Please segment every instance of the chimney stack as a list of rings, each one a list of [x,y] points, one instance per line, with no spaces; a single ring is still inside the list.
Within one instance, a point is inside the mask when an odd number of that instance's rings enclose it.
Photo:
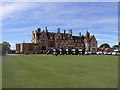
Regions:
[[[90,34],[87,30],[86,32],[86,37],[89,38],[90,36]]]
[[[70,29],[69,32],[70,35],[72,35],[72,29]]]
[[[45,29],[47,33],[48,31],[47,27],[46,26]]]
[[[39,31],[37,32],[41,32],[41,28],[36,29]]]
[[[66,32],[66,30],[64,30],[64,35]]]
[[[60,28],[58,28],[58,33],[60,33]]]
[[[81,37],[81,32],[79,32],[79,36]]]

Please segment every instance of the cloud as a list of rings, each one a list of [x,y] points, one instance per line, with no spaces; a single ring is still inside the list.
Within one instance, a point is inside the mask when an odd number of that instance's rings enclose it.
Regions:
[[[23,27],[21,28],[16,28],[6,29],[6,31],[11,32],[19,32],[26,31],[24,32],[28,31],[31,31],[36,29],[33,27]]]
[[[117,23],[118,22],[118,18],[117,17],[115,18],[111,18],[99,20],[95,23]]]
[[[30,21],[36,22],[38,19],[38,23],[40,23],[42,20],[42,23],[48,23],[46,22],[51,23],[56,23],[54,22],[59,23],[69,23],[74,24],[71,22],[82,23],[84,24],[84,22],[88,24],[99,23],[105,23],[107,22],[112,23],[112,22],[116,20],[114,19],[110,20],[110,18],[109,18],[106,20],[105,21],[106,17],[104,18],[99,17],[99,19],[95,17],[94,16],[94,20],[92,17],[90,17],[86,15],[91,15],[99,12],[97,11],[100,10],[98,11],[104,14],[107,11],[111,12],[110,11],[112,10],[106,7],[106,9],[103,8],[105,7],[99,7],[95,9],[96,8],[92,7],[88,6],[88,7],[81,6],[77,7],[79,6],[77,5],[73,7],[71,7],[72,3],[66,3],[62,5],[63,4],[55,3],[37,3],[39,4],[33,3],[10,3],[12,4],[3,5],[3,17],[4,15],[3,19],[5,16],[9,16],[10,19],[11,17],[15,19],[16,19],[16,15],[19,18],[23,15],[23,20],[21,19],[20,23],[22,21],[24,20],[25,23],[25,20],[24,19],[28,20],[28,22],[32,22]],[[30,12],[28,13],[29,12],[19,13],[17,15],[17,12],[28,10],[27,11],[30,9],[31,10],[31,14]],[[78,14],[79,16],[79,12],[82,18],[79,20],[76,15]],[[35,7],[39,8],[40,9],[36,9]],[[27,16],[28,17],[24,17],[26,14]],[[34,6],[35,9],[33,9]],[[87,20],[84,19],[88,18],[87,19]],[[80,9],[75,9],[78,8]],[[70,20],[68,19],[71,18]],[[13,15],[10,15],[11,14]],[[75,19],[72,19],[73,18]]]
[[[112,37],[112,35],[100,34],[93,34],[98,37],[98,36],[101,37]]]
[[[14,17],[13,13],[21,12],[22,11],[26,10],[35,6],[36,5],[33,5],[37,3],[33,3],[21,2],[22,3],[18,2],[6,2],[8,3],[4,2],[0,7],[2,10],[0,10],[0,13],[3,13],[1,14],[2,16],[0,16],[1,17],[2,17],[2,19],[6,18],[7,16],[11,16],[11,13]]]
[[[25,36],[28,40],[28,33],[29,33],[39,27],[42,28],[47,26],[50,31],[55,32],[57,31],[57,27],[60,27],[62,31],[65,29],[67,30],[72,29],[74,30],[74,35],[77,35],[80,30],[83,34],[87,28],[90,31],[94,34],[95,33],[96,35],[94,36],[98,37],[102,37],[99,40],[104,38],[105,36],[106,40],[105,41],[110,39],[109,38],[113,34],[109,33],[117,30],[117,6],[114,6],[118,4],[116,3],[73,3],[46,3],[48,2],[42,3],[36,3],[30,2],[32,3],[24,2],[12,2],[6,3],[6,2],[2,4],[3,12],[3,33],[6,34],[7,37],[6,38],[16,39],[17,38],[21,38],[18,40],[23,40],[19,35],[24,37]],[[102,33],[106,33],[109,35],[104,34]],[[112,36],[115,37],[115,34]],[[104,42],[104,40],[100,41],[102,42],[103,41]]]

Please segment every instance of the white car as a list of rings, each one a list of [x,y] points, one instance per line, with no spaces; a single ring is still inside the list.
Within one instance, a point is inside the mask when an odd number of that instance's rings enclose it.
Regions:
[[[97,53],[98,56],[99,54],[99,52],[95,52]]]
[[[112,55],[117,55],[117,52],[112,52]]]
[[[100,55],[104,53],[100,51],[101,52],[97,52],[98,55]]]
[[[93,54],[91,53],[93,52],[88,52],[89,55]]]
[[[90,53],[86,52],[85,51],[85,55],[88,55]]]
[[[112,55],[112,52],[108,52],[107,56],[108,55]]]
[[[117,55],[120,55],[120,51],[119,52],[118,50]]]
[[[103,52],[104,55],[108,54],[106,53],[108,52]]]

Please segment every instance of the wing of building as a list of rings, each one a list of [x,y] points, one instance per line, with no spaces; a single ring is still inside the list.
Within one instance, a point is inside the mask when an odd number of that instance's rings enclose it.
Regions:
[[[72,34],[72,30],[69,30],[69,34],[68,32],[67,34],[65,29],[63,33],[60,32],[60,28],[58,28],[56,33],[50,32],[48,30],[46,26],[46,30],[41,31],[41,28],[39,28],[35,31],[32,31],[32,38],[31,43],[26,43],[16,44],[16,52],[19,53],[39,53],[40,50],[46,50],[61,49],[85,49],[85,51],[90,52],[97,52],[97,41],[94,35],[90,36],[90,34],[87,30],[86,35],[86,36],[81,35],[81,33],[79,33],[79,36],[73,36]]]

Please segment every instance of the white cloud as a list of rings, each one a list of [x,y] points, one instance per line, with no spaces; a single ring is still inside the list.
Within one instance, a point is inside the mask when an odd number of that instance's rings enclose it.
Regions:
[[[112,35],[107,35],[109,34],[105,35],[107,34],[93,34],[98,37],[98,36],[101,37],[112,37]]]
[[[3,19],[8,16],[9,16],[14,13],[15,13],[26,10],[26,9],[31,8],[36,5],[33,5],[36,3],[31,3],[23,2],[19,3],[21,2],[8,2],[10,3],[6,2],[8,3],[3,3],[0,7],[2,10],[0,10],[0,13],[3,13],[1,14],[2,16],[0,16],[1,17],[3,18],[1,19]]]
[[[112,31],[116,28],[114,27],[107,27],[106,24],[113,24],[117,23],[117,18],[114,16],[110,18],[103,15],[99,15],[99,19],[98,16],[97,16],[93,16],[97,14],[98,15],[98,10],[100,10],[100,13],[104,13],[103,14],[109,11],[112,11],[111,8],[98,7],[98,8],[93,7],[91,8],[86,7],[82,7],[78,9],[74,10],[76,9],[72,7],[73,9],[66,8],[66,5],[65,8],[63,4],[63,6],[59,6],[59,4],[52,5],[52,4],[50,5],[46,3],[39,4],[33,3],[26,3],[28,2],[20,3],[14,2],[10,3],[4,3],[2,9],[3,7],[3,18],[4,20],[7,16],[7,20],[2,23],[7,25],[6,26],[10,24],[21,26],[27,23],[29,23],[32,25],[31,23],[33,23],[37,26],[27,27],[29,26],[23,27],[15,27],[8,29],[4,29],[7,31],[12,32],[16,32],[29,31],[31,35],[31,31],[32,31],[39,27],[40,24],[42,27],[46,25],[51,30],[49,31],[53,30],[56,31],[58,26],[59,27],[66,29],[70,29],[79,28],[81,29],[81,27],[88,28],[89,31],[89,27],[94,27],[99,24],[101,24],[105,26],[106,27],[102,27],[99,29],[97,30],[102,32],[104,31],[108,31],[106,32]],[[96,34],[95,36],[102,37],[111,37],[111,35]],[[77,15],[79,11],[80,13],[81,18],[79,20],[78,17],[73,15]],[[25,10],[30,11],[32,11],[33,12],[29,14],[27,13],[26,15],[26,11]],[[35,7],[40,8],[34,10]],[[59,25],[54,25],[54,24],[58,24]],[[20,20],[18,21],[20,22],[16,22],[16,21]],[[104,41],[102,38],[101,40]],[[12,18],[12,20],[9,19]],[[90,30],[91,31],[95,29]],[[24,11],[25,11],[25,12],[21,12]],[[76,32],[78,31],[77,29]],[[56,7],[57,5],[57,9]],[[100,41],[100,39],[98,40]],[[109,40],[108,38],[107,40]],[[40,7],[37,7],[38,6]],[[108,10],[109,9],[111,10]],[[25,15],[27,16],[24,16]],[[73,18],[74,17],[74,20]]]
[[[118,18],[110,18],[106,19],[99,20],[95,23],[117,23],[118,22]]]
[[[16,32],[25,31],[31,31],[36,29],[33,27],[24,27],[22,28],[15,28],[7,29],[6,31],[12,32]]]

